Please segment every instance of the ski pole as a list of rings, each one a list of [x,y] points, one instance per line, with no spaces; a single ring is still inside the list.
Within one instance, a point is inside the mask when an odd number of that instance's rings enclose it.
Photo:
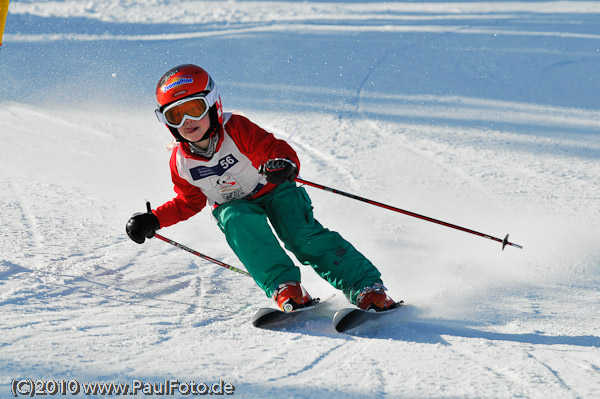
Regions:
[[[250,276],[250,274],[245,271],[225,263],[201,253],[194,250],[190,248],[175,241],[155,233],[154,236],[155,237],[174,246],[186,251],[201,258],[223,267],[236,272],[243,275]],[[151,212],[151,206],[149,201],[146,201],[147,212]]]
[[[508,241],[508,234],[502,239],[449,223],[422,215],[385,204],[352,194],[348,193],[316,183],[304,180],[300,178],[296,178],[295,181],[299,183],[304,184],[327,191],[332,193],[337,194],[390,210],[427,221],[431,222],[455,229],[482,237],[502,243],[502,251],[508,245],[521,249],[523,248],[522,246]]]
[[[193,254],[201,258],[236,272],[243,275],[250,276],[248,272],[227,264],[203,254],[183,245],[161,235],[155,233],[154,237],[155,237],[170,244]]]

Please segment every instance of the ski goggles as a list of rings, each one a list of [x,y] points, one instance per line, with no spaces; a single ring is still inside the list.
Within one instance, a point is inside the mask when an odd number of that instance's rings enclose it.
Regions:
[[[160,122],[174,128],[178,128],[182,127],[187,119],[196,120],[202,119],[208,112],[210,108],[210,100],[214,97],[216,97],[214,90],[205,95],[205,94],[190,96],[172,103],[167,106],[163,109],[159,108],[155,110],[155,114]]]

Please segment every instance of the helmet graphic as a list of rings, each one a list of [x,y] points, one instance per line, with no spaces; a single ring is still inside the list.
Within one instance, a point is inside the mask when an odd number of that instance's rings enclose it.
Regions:
[[[178,102],[188,97],[203,97],[209,108],[208,114],[210,118],[210,127],[202,139],[203,140],[215,134],[221,128],[223,121],[221,100],[219,92],[213,80],[206,70],[200,67],[192,64],[182,64],[171,69],[162,76],[157,85],[156,90],[157,108],[156,112],[157,116],[161,122],[165,122],[165,118],[162,113],[167,108],[173,103]],[[179,134],[176,128],[167,124],[167,126],[177,141],[187,142],[188,141]]]

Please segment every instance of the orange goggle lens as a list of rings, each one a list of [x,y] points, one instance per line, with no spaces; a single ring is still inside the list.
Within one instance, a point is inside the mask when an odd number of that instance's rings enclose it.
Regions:
[[[167,123],[172,126],[180,126],[183,120],[186,115],[195,119],[199,119],[205,116],[208,111],[208,107],[206,101],[203,99],[193,99],[163,111]]]

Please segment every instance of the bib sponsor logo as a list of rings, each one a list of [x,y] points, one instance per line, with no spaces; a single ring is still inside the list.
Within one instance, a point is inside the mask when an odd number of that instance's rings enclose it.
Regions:
[[[225,175],[218,178],[217,179],[213,178],[211,180],[213,186],[219,190],[220,194],[225,201],[230,201],[236,199],[245,197],[247,194],[231,174],[227,173]]]
[[[190,169],[191,176],[194,181],[206,178],[212,176],[223,176],[228,169],[232,167],[239,162],[232,154],[229,154],[219,160],[218,164],[212,167],[200,166]]]

